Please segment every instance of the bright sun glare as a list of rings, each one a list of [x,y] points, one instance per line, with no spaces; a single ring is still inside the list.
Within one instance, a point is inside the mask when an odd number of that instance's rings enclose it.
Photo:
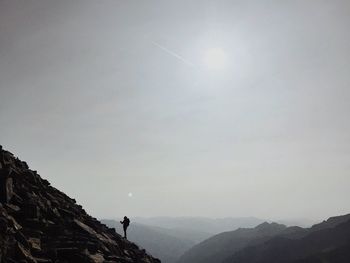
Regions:
[[[206,67],[211,70],[221,70],[226,68],[227,64],[227,55],[223,49],[219,48],[210,48],[205,51],[203,59],[203,62]]]

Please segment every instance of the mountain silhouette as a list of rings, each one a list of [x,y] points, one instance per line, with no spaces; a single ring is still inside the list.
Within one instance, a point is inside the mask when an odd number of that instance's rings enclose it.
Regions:
[[[178,261],[178,263],[209,263],[220,262],[237,251],[247,246],[266,241],[271,237],[278,234],[281,234],[288,229],[285,225],[274,223],[269,223],[265,222],[253,228],[240,228],[234,231],[225,232],[214,236],[200,243],[183,254]]]
[[[350,221],[350,215],[344,215],[342,216],[332,217],[325,221],[314,225],[310,228],[303,228],[295,226],[287,227],[281,224],[265,222],[253,228],[242,228],[232,231],[221,233],[201,242],[184,253],[177,262],[180,263],[214,263],[218,262],[227,263],[265,263],[300,262],[324,262],[318,259],[326,260],[331,259],[336,261],[323,261],[326,262],[339,262],[334,259],[348,256],[345,249],[349,246],[346,240],[350,240],[347,235],[347,225]],[[349,262],[349,256],[347,261],[338,261],[341,262]]]
[[[310,231],[315,231],[330,228],[334,227],[349,220],[350,220],[350,214],[346,214],[346,215],[330,217],[330,218],[320,223],[316,224],[313,225],[310,229]]]
[[[3,150],[0,145],[0,253],[0,263],[7,263],[23,262],[32,263],[115,263],[120,262],[157,263],[161,262],[149,255],[135,244],[124,239],[112,229],[108,227],[89,215],[85,211],[76,201],[50,185],[48,181],[40,177],[37,172],[29,169],[27,163],[21,161],[8,151]]]
[[[288,236],[276,236],[267,241],[253,246],[247,247],[227,258],[223,263],[322,263],[326,262],[333,263],[348,263],[350,259],[350,214],[345,216],[333,217],[306,230],[307,232],[297,238],[292,238]]]

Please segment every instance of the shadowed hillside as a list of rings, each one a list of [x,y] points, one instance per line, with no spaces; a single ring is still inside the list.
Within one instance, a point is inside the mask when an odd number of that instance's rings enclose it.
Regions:
[[[220,262],[237,251],[247,246],[264,242],[273,236],[280,234],[284,234],[294,232],[296,233],[302,231],[301,228],[288,228],[283,225],[275,223],[270,224],[265,222],[266,223],[261,224],[254,228],[241,228],[234,231],[221,233],[206,240],[195,246],[185,253],[178,261],[180,263],[209,263]]]
[[[299,238],[293,239],[287,236],[280,236],[272,238],[265,242],[255,246],[248,247],[240,251],[223,261],[223,263],[309,263],[348,263],[350,259],[350,215],[334,217],[328,220],[314,226]]]

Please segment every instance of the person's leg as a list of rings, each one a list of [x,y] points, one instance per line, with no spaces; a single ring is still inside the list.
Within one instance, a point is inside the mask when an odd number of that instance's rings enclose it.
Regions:
[[[123,227],[124,233],[124,238],[127,238],[126,229],[126,227]]]

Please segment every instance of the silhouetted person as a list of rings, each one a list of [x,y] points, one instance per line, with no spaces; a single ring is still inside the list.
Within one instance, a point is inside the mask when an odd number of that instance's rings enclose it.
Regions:
[[[130,221],[128,217],[124,216],[124,220],[119,222],[122,224],[123,224],[124,236],[127,240],[127,234],[126,232],[128,227],[130,223]]]

